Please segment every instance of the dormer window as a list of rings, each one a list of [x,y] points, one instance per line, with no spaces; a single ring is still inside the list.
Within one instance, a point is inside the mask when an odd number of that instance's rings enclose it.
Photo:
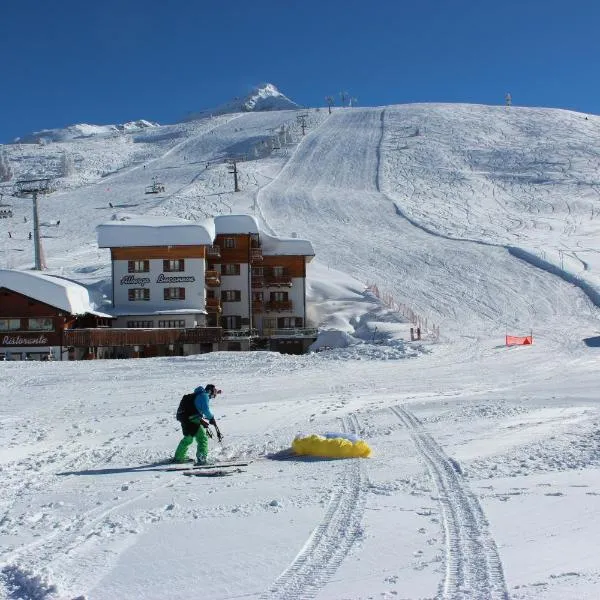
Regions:
[[[226,249],[232,249],[236,248],[236,242],[235,238],[224,238],[223,247]]]

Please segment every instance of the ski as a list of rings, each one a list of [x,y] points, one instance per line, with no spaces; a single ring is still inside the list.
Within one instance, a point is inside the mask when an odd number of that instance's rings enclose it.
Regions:
[[[172,471],[186,471],[195,470],[216,469],[247,466],[254,461],[235,461],[231,462],[215,463],[203,465],[179,465],[168,468],[167,470]]]
[[[192,470],[184,471],[182,475],[193,477],[213,477],[230,476],[235,473],[241,473],[246,472],[240,468],[236,468],[234,469],[216,469],[198,470],[200,471]]]

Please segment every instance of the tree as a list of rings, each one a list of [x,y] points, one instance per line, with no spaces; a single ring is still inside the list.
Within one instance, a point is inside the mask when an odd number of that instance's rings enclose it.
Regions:
[[[68,177],[74,174],[75,169],[74,162],[72,156],[63,151],[61,159],[61,173],[63,177]]]
[[[0,154],[0,182],[6,182],[11,180],[13,176],[13,172],[6,152],[2,151]]]

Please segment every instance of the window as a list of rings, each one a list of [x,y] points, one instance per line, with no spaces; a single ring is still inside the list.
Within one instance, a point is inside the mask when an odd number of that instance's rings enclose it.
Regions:
[[[238,264],[224,264],[222,265],[221,274],[224,275],[240,275],[240,265]]]
[[[28,318],[28,329],[31,331],[53,331],[54,329],[53,318]]]
[[[241,301],[241,290],[223,290],[221,293],[221,300],[225,302],[237,302]]]
[[[277,292],[271,292],[270,295],[270,301],[273,302],[283,302],[288,300],[288,292],[279,291]]]
[[[127,321],[127,328],[153,328],[153,321]]]
[[[128,273],[142,273],[149,272],[149,260],[129,260],[128,263]]]
[[[21,329],[20,319],[8,319],[0,319],[0,330],[5,331],[16,331]]]
[[[147,288],[132,288],[128,290],[128,301],[150,301],[150,290]]]
[[[224,248],[227,249],[232,249],[236,248],[236,240],[233,238],[225,238],[224,241]]]
[[[163,272],[183,272],[185,269],[185,263],[184,259],[167,259],[163,261]]]
[[[160,328],[184,328],[185,326],[185,320],[159,320],[158,324]]]
[[[264,275],[264,267],[252,267],[252,272],[251,270],[252,277],[263,277]]]
[[[241,316],[223,316],[221,319],[222,327],[225,329],[241,329]]]
[[[185,300],[185,288],[181,287],[174,288],[164,288],[164,300]]]
[[[277,324],[278,328],[282,329],[299,328],[303,328],[303,319],[299,317],[282,317],[277,319]]]
[[[215,296],[215,291],[213,290],[207,290],[206,293],[206,298],[209,299],[213,299],[217,296]]]
[[[272,273],[274,277],[283,277],[285,273],[284,267],[280,266],[276,266],[272,267]]]
[[[253,292],[252,295],[252,302],[263,302],[264,296],[263,297],[263,292]]]

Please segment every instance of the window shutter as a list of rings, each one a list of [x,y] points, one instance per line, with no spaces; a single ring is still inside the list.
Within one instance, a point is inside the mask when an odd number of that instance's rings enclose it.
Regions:
[[[144,300],[149,300],[150,298],[150,290],[146,288],[144,288],[143,293]]]
[[[135,262],[133,261],[128,261],[128,272],[130,273],[134,272],[135,268]]]
[[[169,288],[164,288],[163,290],[164,296],[164,300],[168,300],[169,298]]]
[[[296,317],[295,320],[295,327],[298,328],[302,328],[303,326],[303,319],[299,317]]]
[[[236,290],[235,293],[235,301],[241,301],[241,292],[240,290]]]
[[[184,259],[179,259],[179,271],[183,272],[185,270],[184,263]]]
[[[145,260],[144,263],[144,272],[149,272],[149,260]]]
[[[227,297],[227,291],[223,290],[221,292],[221,301],[226,301]]]
[[[128,300],[131,301],[135,300],[135,293],[133,289],[128,289]]]
[[[182,287],[180,288],[179,289],[179,299],[181,300],[185,300],[185,289],[186,288]]]
[[[241,327],[241,316],[236,316],[234,317],[235,321],[235,329],[240,329]]]
[[[277,318],[277,328],[280,329],[286,328],[285,325],[285,317],[280,317],[282,318]]]
[[[164,272],[168,272],[169,270],[169,260],[163,260],[163,270]]]

